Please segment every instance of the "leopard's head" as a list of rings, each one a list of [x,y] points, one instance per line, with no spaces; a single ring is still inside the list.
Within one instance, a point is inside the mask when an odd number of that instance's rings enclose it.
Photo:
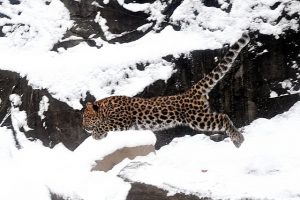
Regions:
[[[82,125],[85,130],[90,133],[91,133],[95,126],[96,128],[97,124],[98,122],[99,124],[99,116],[100,118],[99,111],[99,106],[90,102],[89,101],[86,105],[86,107],[83,113],[83,118]]]

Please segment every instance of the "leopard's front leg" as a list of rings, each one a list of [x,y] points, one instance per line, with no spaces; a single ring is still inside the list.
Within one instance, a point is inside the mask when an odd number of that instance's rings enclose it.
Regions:
[[[102,139],[106,137],[109,131],[119,131],[128,130],[130,127],[131,126],[127,123],[123,123],[121,124],[116,122],[118,121],[111,119],[110,120],[106,120],[105,123],[99,124],[96,126],[94,128],[92,132],[92,137],[97,140],[98,140]]]
[[[103,130],[101,127],[95,127],[92,132],[92,135],[93,139],[98,140],[105,138],[107,135],[108,131]]]

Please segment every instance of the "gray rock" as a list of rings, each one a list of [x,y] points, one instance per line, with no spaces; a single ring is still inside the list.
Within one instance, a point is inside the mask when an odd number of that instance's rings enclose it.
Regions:
[[[298,75],[300,71],[299,67],[295,68],[292,67],[293,63],[300,67],[300,60],[298,56],[300,39],[300,35],[294,32],[288,32],[282,37],[276,39],[272,36],[257,34],[252,34],[250,45],[244,49],[236,61],[234,69],[228,73],[212,91],[210,94],[210,102],[212,110],[228,114],[237,127],[241,127],[249,124],[255,119],[263,117],[270,118],[289,109],[294,103],[300,100],[300,94],[289,94],[286,89],[282,88],[281,83],[285,80],[290,80],[295,90],[299,90],[300,86]],[[176,59],[169,55],[166,59],[173,62],[177,71],[166,83],[163,81],[158,81],[148,87],[141,93],[136,96],[149,98],[150,97],[168,95],[172,95],[184,92],[216,66],[215,57],[221,59],[226,51],[226,48],[219,50],[192,51],[188,57],[182,56]],[[199,133],[186,127],[180,127],[156,132],[157,138],[156,149],[169,143],[175,137],[180,137],[186,134],[193,135]],[[274,98],[270,98],[270,91],[275,91],[280,97]],[[206,134],[212,134],[207,132]]]
[[[291,65],[295,63],[299,65],[300,61],[297,52],[300,52],[300,48],[297,43],[300,39],[299,34],[291,32],[276,40],[272,36],[258,35],[253,35],[250,46],[254,51],[244,50],[235,63],[236,67],[230,72],[226,76],[216,87],[210,94],[211,108],[217,112],[223,112],[227,113],[238,127],[245,126],[257,118],[262,117],[270,118],[289,109],[294,103],[300,99],[299,94],[288,94],[286,90],[281,87],[281,82],[288,79],[292,82],[295,89],[299,88],[299,84],[297,74],[300,68],[292,68]],[[29,117],[28,124],[33,130],[26,132],[26,136],[33,139],[40,139],[47,146],[53,147],[57,143],[61,142],[68,148],[72,150],[76,148],[88,135],[81,129],[81,111],[74,110],[66,104],[55,99],[49,94],[47,90],[36,90],[29,86],[26,78],[20,77],[17,73],[0,70],[0,97],[2,102],[0,109],[0,120],[2,121],[10,107],[9,95],[15,93],[22,96],[22,104],[20,109],[25,111]],[[174,63],[177,71],[166,83],[163,81],[158,81],[148,87],[137,96],[147,98],[157,96],[178,94],[187,90],[193,84],[199,80],[216,65],[215,57],[221,58],[227,49],[216,50],[194,51],[187,57],[182,56],[176,59],[171,55],[164,59]],[[174,137],[178,137],[188,134],[199,134],[197,132],[185,127],[177,127],[177,128],[156,132],[157,140],[156,149],[169,143]],[[49,110],[45,113],[46,117],[43,122],[38,115],[39,107],[39,103],[43,95],[48,96],[50,105]],[[287,94],[283,96],[275,98],[269,98],[271,90],[276,92],[280,95]],[[82,103],[84,106],[86,101],[94,101],[95,98],[88,94],[86,99]],[[11,126],[9,118],[2,125]],[[262,46],[256,46],[258,42],[262,43]],[[265,49],[269,50],[265,53],[261,53]],[[143,71],[143,66],[138,67]],[[45,124],[47,128],[43,127],[44,122]]]
[[[167,195],[168,192],[162,189],[158,188],[154,186],[141,183],[132,183],[132,186],[128,194],[127,199],[128,200],[211,200],[211,198],[207,198],[207,197],[200,198],[194,195],[189,195],[181,193],[177,193],[177,194],[171,196]]]
[[[11,107],[11,104],[8,97],[12,94],[18,94],[21,98],[22,103],[20,106],[20,110],[26,111],[28,118],[28,126],[34,130],[25,131],[25,135],[32,140],[38,139],[42,141],[45,146],[53,147],[58,143],[62,142],[65,146],[71,150],[73,150],[88,136],[81,127],[81,111],[75,110],[70,107],[66,104],[55,99],[51,96],[47,90],[40,90],[34,89],[30,86],[28,86],[28,82],[24,76],[23,78],[17,73],[8,71],[0,70],[0,97],[1,101],[0,110],[0,122],[3,122],[2,126],[12,127],[10,117],[3,121],[8,112]],[[38,114],[39,108],[39,104],[43,96],[47,96],[49,100],[49,108],[44,114],[46,117],[42,120]],[[42,126],[44,122],[46,126]],[[17,140],[15,144],[19,144]]]
[[[210,94],[211,108],[217,112],[223,112],[228,114],[236,126],[240,127],[248,124],[260,117],[270,118],[289,109],[295,102],[300,100],[299,94],[289,94],[287,88],[283,88],[281,83],[287,79],[291,82],[295,90],[300,90],[299,71],[300,59],[298,55],[300,51],[300,34],[292,31],[288,31],[278,39],[271,36],[252,33],[250,46],[243,51],[235,63],[236,68],[230,72],[226,76]],[[28,81],[17,73],[0,70],[0,121],[4,126],[11,127],[10,117],[3,121],[10,108],[9,95],[15,93],[22,96],[21,110],[25,110],[28,116],[28,126],[33,129],[24,134],[32,140],[40,139],[45,146],[52,147],[61,142],[72,151],[88,136],[81,128],[81,111],[75,110],[64,103],[53,98],[47,90],[37,90],[28,85]],[[118,4],[116,0],[111,0],[106,6],[102,1],[86,0],[82,1],[62,0],[70,12],[74,25],[71,29],[67,31],[64,37],[76,36],[81,39],[58,42],[52,49],[69,48],[85,42],[92,46],[99,48],[94,41],[95,38],[100,38],[111,43],[122,43],[137,40],[150,31],[157,22],[148,20],[148,14],[141,12],[132,12],[125,9]],[[192,51],[189,56],[182,56],[176,59],[171,55],[164,58],[174,63],[177,71],[167,82],[158,81],[148,87],[137,96],[147,98],[157,96],[178,94],[185,91],[198,81],[216,65],[215,57],[220,58],[227,52],[226,48],[217,50]],[[132,187],[128,195],[127,200],[142,199],[166,199],[170,200],[189,199],[200,199],[192,195],[178,194],[174,196],[168,196],[166,191],[149,185],[138,183],[132,183]],[[178,127],[172,129],[156,132],[157,138],[156,148],[166,145],[175,137],[180,137],[186,134],[196,134],[200,133],[185,127]],[[169,18],[177,6],[181,4],[182,0],[175,0],[167,6],[163,12],[166,16],[165,20],[156,31],[162,31],[166,25],[170,25],[176,30],[180,30],[180,25],[169,24]],[[94,20],[98,11],[106,19],[110,33],[120,35],[112,39],[106,38],[102,29]],[[45,114],[46,118],[42,120],[38,114],[39,108],[39,103],[43,96],[48,96],[50,105]],[[206,0],[202,2],[207,6],[220,7],[219,2],[215,0]],[[145,32],[137,31],[138,27],[148,23],[153,24]],[[88,95],[82,103],[95,100],[94,96]],[[271,90],[282,96],[275,98],[270,98]],[[52,194],[51,199],[63,199],[60,195]],[[153,3],[155,0],[143,0],[139,3]],[[283,16],[288,20],[299,17],[300,16]],[[0,25],[0,38],[5,36]],[[11,0],[11,4],[19,4],[18,0]],[[9,18],[5,14],[0,13],[0,17]],[[136,2],[132,0],[125,0],[125,3]],[[101,7],[97,6],[91,2],[97,2]],[[274,3],[274,8],[280,4]],[[230,5],[226,11],[230,12]],[[20,145],[16,139],[16,146]],[[139,67],[143,70],[143,66]]]
[[[104,171],[106,172],[110,170],[116,165],[118,164],[125,159],[129,159],[131,160],[137,157],[138,156],[145,156],[149,154],[150,153],[155,152],[155,149],[153,145],[139,145],[141,146],[129,147],[124,147],[120,149],[118,149],[110,154],[106,155],[103,159],[99,160],[96,160],[96,164],[92,169],[92,171]]]

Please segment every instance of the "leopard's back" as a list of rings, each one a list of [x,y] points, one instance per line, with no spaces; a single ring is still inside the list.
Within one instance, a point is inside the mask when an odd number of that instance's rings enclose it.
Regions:
[[[157,97],[148,99],[140,98],[132,98],[133,105],[131,113],[133,117],[135,122],[134,127],[136,129],[144,129],[159,130],[181,125],[184,118],[184,112],[183,105],[184,99],[182,95],[177,95],[175,96]]]

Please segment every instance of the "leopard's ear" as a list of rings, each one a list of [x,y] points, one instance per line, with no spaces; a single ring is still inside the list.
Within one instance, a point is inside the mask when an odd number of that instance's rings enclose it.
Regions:
[[[86,105],[87,108],[90,109],[93,107],[93,103],[89,102],[87,102]]]
[[[98,112],[99,108],[100,107],[96,104],[91,103],[93,102],[87,102],[86,104],[86,108],[90,110],[94,110],[94,111]]]
[[[93,107],[94,111],[98,112],[99,108],[99,106],[94,104],[92,107]]]

